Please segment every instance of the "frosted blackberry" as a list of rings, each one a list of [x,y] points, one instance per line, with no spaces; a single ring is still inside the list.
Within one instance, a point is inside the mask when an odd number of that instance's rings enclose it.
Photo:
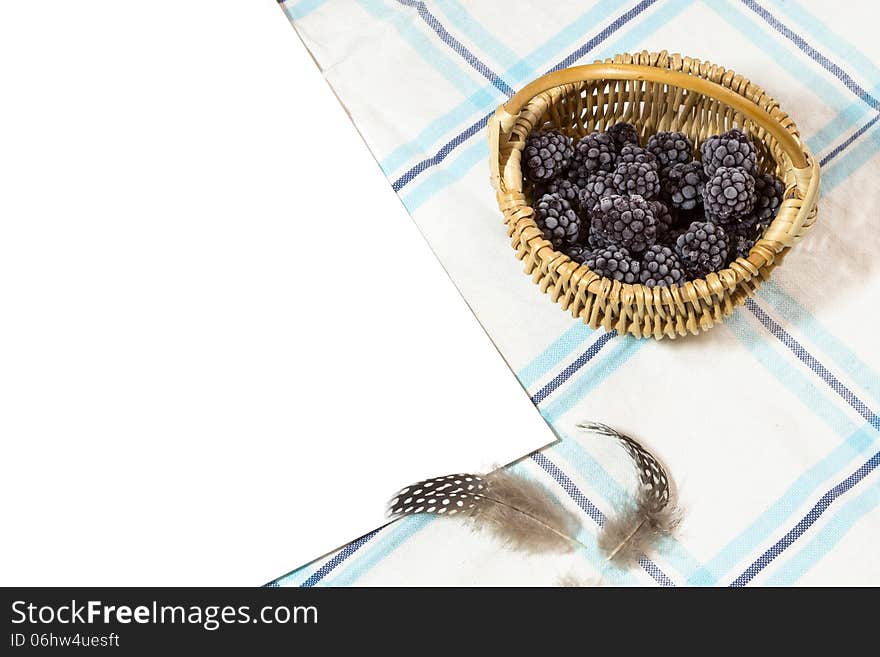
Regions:
[[[699,162],[678,163],[666,170],[662,183],[664,197],[672,207],[684,210],[692,209],[702,202],[703,191],[705,186],[705,180],[702,167]]]
[[[645,148],[657,158],[659,167],[662,171],[678,163],[686,163],[693,160],[693,144],[687,136],[680,132],[659,132],[650,137]]]
[[[564,246],[574,244],[578,239],[580,231],[580,219],[566,200],[556,194],[544,194],[535,205],[535,222],[555,248],[559,249]]]
[[[574,261],[580,264],[584,263],[587,257],[592,250],[589,246],[586,246],[577,244],[568,248],[564,251],[566,255],[570,257]]]
[[[707,181],[704,190],[704,203],[706,212],[720,223],[748,215],[753,210],[755,203],[755,180],[748,172],[741,168],[719,167]]]
[[[617,166],[613,175],[614,186],[620,194],[639,195],[646,199],[652,198],[660,193],[660,178],[656,165],[645,163],[625,163]]]
[[[576,207],[578,198],[579,188],[573,183],[565,178],[557,177],[542,185],[536,186],[535,198],[539,198],[546,194],[557,194],[566,200],[572,207]]]
[[[584,263],[591,270],[600,276],[624,283],[633,284],[639,281],[639,262],[631,257],[627,249],[614,246],[609,246],[592,251],[587,254]]]
[[[740,167],[751,173],[755,173],[757,160],[756,151],[746,135],[741,130],[733,129],[720,135],[707,138],[701,145],[700,149],[704,171],[707,177],[712,177],[720,167]]]
[[[556,130],[548,130],[548,131],[533,133],[528,136],[525,143],[522,159],[524,175],[530,180],[538,183],[550,180],[563,171],[569,166],[573,153],[572,139]]]
[[[662,202],[658,200],[651,200],[647,202],[655,216],[657,228],[656,229],[656,238],[658,242],[664,240],[667,236],[675,223],[675,217],[666,205]]]
[[[591,233],[613,245],[637,252],[643,251],[656,242],[657,221],[651,206],[640,196],[636,195],[629,197],[618,195],[601,198],[591,213]]]
[[[618,153],[628,144],[639,146],[639,137],[637,129],[631,123],[617,123],[608,128],[606,132],[611,138]]]
[[[643,163],[652,164],[659,167],[657,159],[652,153],[637,145],[627,144],[620,149],[616,163],[618,166],[622,163]]]
[[[682,263],[691,275],[698,278],[719,269],[726,263],[729,253],[729,241],[725,230],[719,225],[709,222],[698,222],[691,223],[688,229],[677,238],[675,251]]]
[[[784,183],[770,174],[765,174],[754,176],[756,199],[750,223],[761,226],[767,226],[776,215],[784,194]]]
[[[583,212],[587,212],[591,211],[601,198],[616,193],[616,189],[614,185],[614,173],[603,171],[599,171],[587,179],[585,183],[580,189],[578,199],[580,208]]]
[[[574,150],[568,175],[569,179],[579,187],[583,187],[590,175],[598,171],[612,171],[616,154],[612,138],[606,133],[594,132],[583,137],[574,144]]]
[[[685,281],[685,268],[671,248],[661,245],[654,245],[643,254],[640,269],[640,282],[648,287],[667,286],[677,285]]]

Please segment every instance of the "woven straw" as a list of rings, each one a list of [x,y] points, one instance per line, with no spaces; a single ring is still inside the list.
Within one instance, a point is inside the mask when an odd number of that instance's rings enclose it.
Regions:
[[[496,111],[489,124],[490,166],[497,197],[517,257],[525,262],[525,270],[550,298],[594,328],[600,327],[640,337],[669,338],[699,333],[718,323],[753,293],[816,219],[820,169],[803,143],[794,122],[763,89],[731,71],[715,65],[663,51],[659,53],[622,54],[603,62],[553,72],[529,84]],[[658,131],[682,131],[693,140],[698,151],[700,141],[736,126],[749,134],[757,149],[759,170],[777,175],[787,187],[778,214],[746,258],[739,258],[724,269],[678,287],[654,287],[625,284],[601,277],[554,249],[534,222],[534,212],[524,191],[521,161],[524,139],[534,128],[556,128],[575,138],[623,121],[635,124],[643,141]]]

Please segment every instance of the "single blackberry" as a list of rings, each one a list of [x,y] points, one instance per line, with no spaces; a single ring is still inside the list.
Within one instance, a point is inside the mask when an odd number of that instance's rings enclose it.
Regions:
[[[756,199],[750,223],[760,226],[767,226],[776,215],[784,194],[784,183],[770,174],[764,173],[754,177]]]
[[[651,206],[639,195],[630,196],[612,195],[601,199],[591,212],[591,233],[605,240],[612,245],[625,248],[635,252],[641,252],[656,242],[657,221]]]
[[[698,278],[721,268],[726,263],[729,252],[729,240],[725,231],[721,226],[710,222],[701,222],[697,221],[690,224],[689,228],[677,238],[675,251],[682,263],[691,275]]]
[[[661,172],[666,169],[678,163],[686,163],[693,160],[693,143],[683,132],[659,132],[649,138],[646,149],[656,157]]]
[[[549,240],[557,250],[565,245],[572,245],[577,241],[580,231],[580,219],[566,200],[557,194],[544,194],[535,205],[535,222],[544,234],[545,238]]]
[[[591,211],[601,198],[615,193],[616,189],[614,185],[614,173],[603,171],[599,171],[588,178],[585,183],[580,189],[578,197],[579,205],[582,212],[587,212]]]
[[[574,261],[582,265],[592,250],[590,247],[578,244],[576,244],[566,249],[564,253]]]
[[[666,170],[662,183],[664,197],[673,207],[684,210],[691,210],[702,202],[703,190],[705,186],[705,180],[702,167],[699,162],[678,163]]]
[[[627,144],[620,149],[616,162],[617,166],[623,163],[642,163],[653,164],[659,168],[657,159],[652,153],[637,145]]]
[[[539,198],[546,194],[557,194],[566,200],[572,207],[576,207],[578,198],[579,188],[573,183],[567,179],[562,177],[557,177],[544,184],[535,186],[535,198]]]
[[[676,222],[676,218],[665,204],[658,200],[650,200],[648,203],[655,217],[657,226],[656,231],[656,238],[658,242],[663,241],[669,233],[673,226]]]
[[[700,149],[703,167],[707,178],[711,178],[720,167],[740,167],[753,174],[757,171],[757,156],[753,145],[742,131],[734,129],[720,135],[709,137],[701,144]]]
[[[568,175],[569,179],[579,187],[583,187],[590,175],[599,170],[612,171],[616,154],[612,138],[606,133],[594,132],[583,137],[574,144],[574,150]]]
[[[620,164],[615,170],[613,176],[614,185],[620,194],[639,195],[646,199],[650,199],[660,193],[660,178],[656,166],[652,164],[642,163]]]
[[[589,252],[586,257],[584,263],[591,270],[600,276],[629,284],[633,284],[639,281],[639,262],[631,257],[627,249],[614,246],[609,246]]]
[[[524,175],[533,182],[542,182],[550,180],[569,166],[573,153],[572,139],[555,129],[541,132],[532,133],[527,137],[524,147],[522,159]]]
[[[659,244],[651,247],[643,254],[640,269],[640,282],[648,287],[667,286],[677,285],[685,281],[685,267],[671,248]]]
[[[748,215],[755,206],[755,180],[748,172],[741,168],[719,167],[707,181],[704,190],[704,202],[706,213],[716,219],[720,223]]]
[[[606,132],[611,138],[618,153],[628,144],[638,146],[639,144],[639,137],[637,129],[632,124],[623,122],[624,123],[617,123],[608,128]]]

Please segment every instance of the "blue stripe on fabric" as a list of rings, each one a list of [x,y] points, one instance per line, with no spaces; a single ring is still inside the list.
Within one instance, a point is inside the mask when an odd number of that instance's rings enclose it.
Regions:
[[[300,0],[299,2],[293,3],[287,3],[281,2],[283,8],[291,20],[300,20],[327,2],[327,0]]]
[[[551,476],[578,506],[593,520],[601,527],[605,522],[605,516],[580,490],[565,473],[542,452],[535,452],[530,457]],[[672,580],[658,567],[649,559],[642,557],[638,562],[646,572],[662,586],[674,586]]]
[[[835,162],[833,166],[823,171],[822,193],[826,195],[847,179],[853,173],[875,157],[880,149],[880,131],[875,129],[877,124],[873,123],[868,132],[868,138],[864,139],[842,159]]]
[[[381,531],[381,528],[369,533],[353,542],[348,544],[304,582],[300,586],[306,588],[314,587],[318,583],[338,566],[371,540]]]
[[[783,24],[768,11],[754,0],[740,0],[743,4],[759,16],[773,28],[792,42],[802,51],[833,75],[842,81],[849,90],[875,110],[880,110],[880,102],[863,88],[841,68],[815,49],[801,37]]]
[[[471,153],[466,159],[463,154],[454,164],[449,166],[442,172],[435,172],[434,176],[441,175],[445,176],[445,181],[435,181],[433,176],[424,184],[425,188],[418,188],[413,193],[414,197],[404,196],[402,200],[410,212],[419,207],[447,185],[462,178],[471,169],[488,155],[488,148],[484,140],[469,147],[464,153]],[[618,41],[616,46],[604,49],[611,52],[630,49],[629,43],[637,43],[659,26],[670,20],[679,12],[688,6],[688,0],[669,0],[669,3],[662,6]],[[399,180],[398,190],[413,179],[405,179],[409,172]],[[437,162],[422,166],[420,173]],[[480,121],[488,121],[488,115]],[[425,163],[420,163],[416,168]]]
[[[514,65],[519,59],[518,55],[472,17],[468,10],[456,0],[434,0],[434,4],[465,37],[473,44],[478,44],[480,49],[488,55],[498,64],[506,68]]]
[[[809,31],[818,39],[824,42],[831,52],[848,61],[863,76],[873,76],[872,83],[880,83],[880,70],[871,59],[863,54],[851,43],[830,30],[828,24],[813,15],[798,0],[788,0],[784,2],[775,4],[774,8],[799,23]]]
[[[488,158],[488,145],[485,140],[481,140],[470,148],[466,149],[461,153],[448,165],[434,171],[434,175],[425,180],[400,199],[411,214],[442,189],[460,180],[475,166],[486,162]]]
[[[437,48],[414,20],[414,16],[408,12],[396,11],[386,6],[382,0],[358,0],[358,2],[369,14],[377,19],[389,22],[414,52],[434,69],[456,89],[472,102],[473,108],[478,109],[498,101],[498,94],[480,86],[477,80],[466,74],[460,69],[455,60],[447,56],[445,48]]]
[[[876,403],[880,404],[880,376],[855,353],[839,339],[822,326],[816,318],[789,293],[778,284],[772,281],[766,281],[758,291],[759,297],[770,304],[809,340],[820,347],[831,359],[842,370],[861,388],[870,395]]]
[[[838,110],[847,107],[850,96],[844,94],[837,84],[817,72],[811,67],[805,66],[795,58],[790,56],[788,48],[771,34],[766,32],[737,7],[722,0],[706,0],[706,4],[731,26],[738,30],[751,42],[759,48],[808,89],[810,89],[826,103]]]
[[[533,403],[539,404],[557,389],[575,373],[587,363],[613,338],[617,335],[616,329],[601,335],[588,349],[565,368],[560,373],[544,386],[531,398]]]
[[[326,583],[327,586],[336,587],[350,586],[413,537],[435,521],[438,517],[426,514],[406,517],[393,524],[384,536],[337,575]]]
[[[838,498],[856,485],[876,468],[880,463],[880,452],[877,452],[865,463],[848,477],[826,493],[806,515],[784,536],[752,564],[738,577],[729,586],[740,587],[747,585],[756,575],[781,554],[806,532],[831,505]]]
[[[794,397],[842,438],[846,437],[858,428],[859,424],[839,406],[826,403],[827,397],[801,369],[792,366],[789,360],[747,323],[743,310],[739,308],[728,317],[724,325],[756,359],[766,371],[780,382]]]
[[[542,415],[548,423],[553,424],[587,394],[594,389],[630,359],[641,347],[645,341],[628,336],[623,336],[618,340],[614,341],[613,346],[604,358],[575,380],[551,403],[545,408],[540,410]]]
[[[862,458],[876,449],[877,432],[870,425],[865,424],[823,458],[799,476],[786,491],[744,530],[730,541],[711,559],[701,568],[694,571],[688,580],[688,584],[698,586],[711,586],[717,584],[719,580],[766,540],[815,494],[821,483],[836,475],[856,458]]]
[[[543,45],[522,59],[504,73],[504,78],[514,84],[520,84],[530,79],[544,63],[595,25],[603,22],[620,6],[616,0],[603,0],[555,35]],[[389,176],[411,158],[426,150],[446,133],[456,128],[473,113],[476,102],[476,98],[469,98],[425,127],[413,140],[401,145],[380,161],[381,168]],[[417,165],[412,170],[414,174],[401,176],[398,180],[406,180],[401,186],[428,167]],[[482,106],[482,111],[488,113],[476,123],[482,122],[483,127],[494,109],[495,103]],[[431,160],[438,157],[451,143],[463,141],[460,135],[446,144]],[[468,130],[473,130],[474,124]]]
[[[427,169],[434,166],[443,160],[452,150],[485,127],[492,112],[492,110],[475,123],[442,147],[435,155],[418,163],[392,183],[393,188],[398,191]],[[619,17],[608,27],[577,49],[550,70],[555,70],[564,66],[566,61],[573,61],[572,56],[577,52],[581,56],[621,27],[656,1],[657,0],[643,0],[634,8],[626,12]],[[394,163],[385,158],[382,162],[383,171],[389,171]],[[512,77],[507,74],[508,79],[519,81],[520,75]],[[535,72],[530,69],[526,75],[530,77]]]
[[[415,0],[396,0],[399,4],[415,9],[424,22],[437,34],[439,38],[471,66],[476,71],[488,80],[500,91],[508,96],[512,96],[514,92],[510,86],[498,75],[474,55],[460,41],[450,34],[443,24],[431,13],[423,2]]]
[[[557,364],[571,353],[595,332],[581,321],[577,321],[526,366],[517,373],[517,377],[523,387],[527,389],[539,380]]]
[[[807,351],[783,328],[764,311],[752,298],[746,300],[746,306],[771,333],[791,351],[802,362],[818,375],[822,380],[875,428],[880,432],[880,418],[860,399],[847,387],[836,378],[826,367]]]
[[[845,505],[794,555],[773,572],[764,583],[768,586],[790,586],[828,554],[843,538],[848,531],[862,518],[880,505],[880,486],[876,483],[869,485],[866,490]]]
[[[846,139],[824,156],[820,161],[820,166],[825,166],[830,163],[833,159],[856,141],[876,124],[880,118],[880,112],[872,119],[862,126]]]

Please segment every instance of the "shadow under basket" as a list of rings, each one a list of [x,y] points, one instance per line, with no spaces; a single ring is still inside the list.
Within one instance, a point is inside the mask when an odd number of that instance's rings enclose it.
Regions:
[[[595,329],[601,327],[642,338],[674,338],[704,331],[721,321],[752,294],[816,220],[820,180],[819,167],[803,143],[795,124],[774,99],[747,79],[719,66],[674,54],[644,52],[636,55],[622,54],[603,62],[556,71],[533,81],[498,108],[488,124],[492,181],[517,257],[525,261],[525,270],[551,299]],[[785,193],[777,215],[745,259],[740,257],[720,271],[679,286],[653,287],[625,284],[599,276],[553,248],[536,224],[528,195],[524,193],[521,158],[526,136],[535,129],[557,129],[576,139],[596,130],[604,130],[619,121],[635,124],[643,144],[656,131],[681,131],[691,138],[697,150],[704,139],[737,126],[749,135],[757,149],[759,171],[772,173],[784,182]]]

